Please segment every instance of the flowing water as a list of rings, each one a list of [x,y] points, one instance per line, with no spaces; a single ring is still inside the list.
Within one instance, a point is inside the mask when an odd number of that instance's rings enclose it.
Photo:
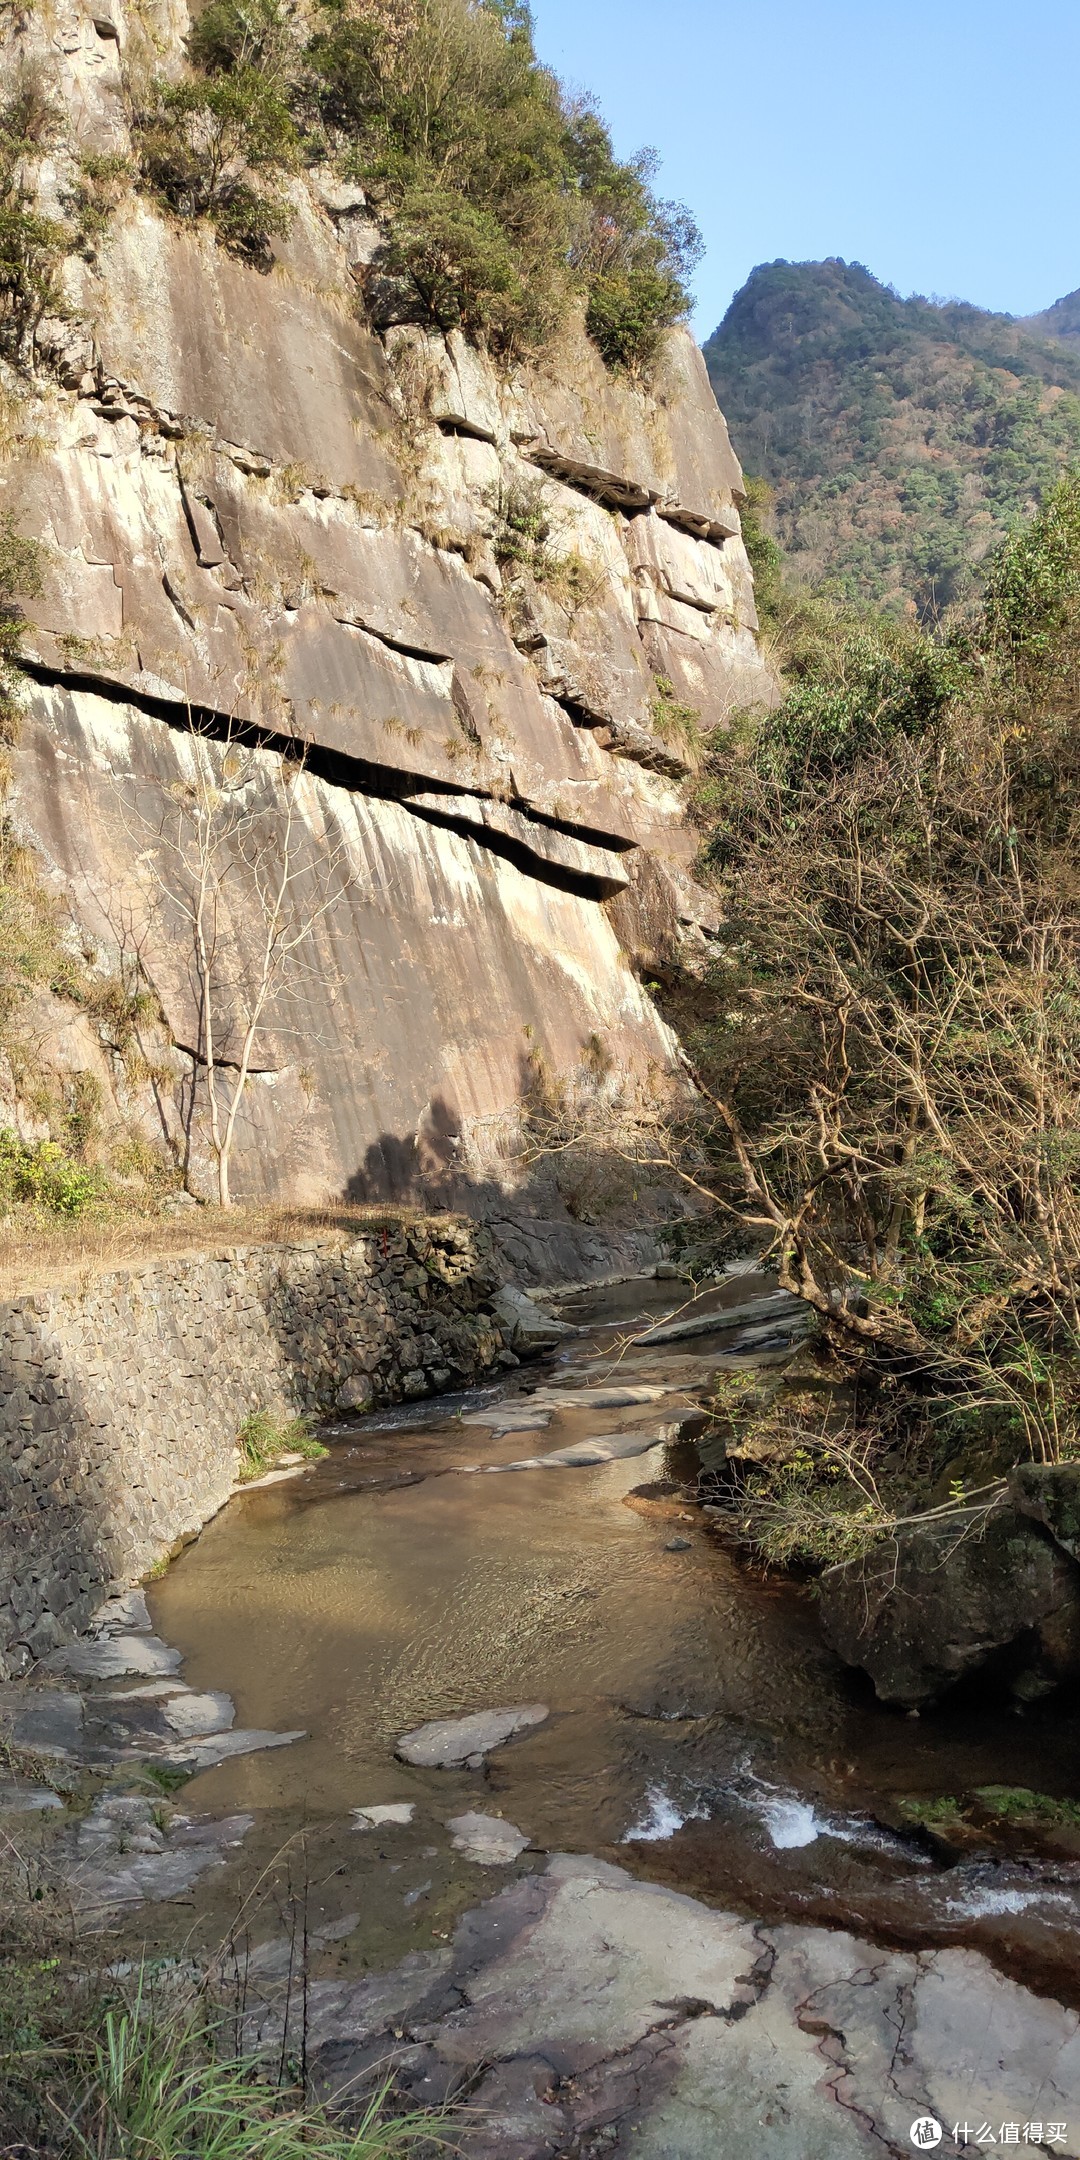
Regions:
[[[1021,1978],[1076,2000],[1080,1835],[1057,1834],[1053,1847],[988,1842],[948,1855],[905,1826],[899,1801],[1009,1784],[1064,1797],[1080,1795],[1080,1714],[1059,1702],[1018,1715],[994,1697],[970,1695],[914,1722],[882,1707],[825,1649],[807,1589],[763,1580],[724,1549],[693,1502],[694,1446],[671,1431],[693,1407],[725,1344],[723,1335],[628,1350],[635,1317],[655,1310],[671,1285],[643,1283],[584,1296],[570,1314],[584,1330],[555,1355],[493,1387],[329,1429],[329,1455],[295,1479],[236,1499],[157,1584],[150,1601],[159,1632],[183,1651],[188,1682],[232,1693],[242,1725],[307,1730],[302,1743],[223,1764],[186,1788],[185,1806],[256,1813],[242,1888],[273,1864],[303,1878],[322,1922],[360,1915],[348,1956],[376,1962],[446,1933],[458,1911],[501,1880],[451,1850],[444,1823],[469,1809],[506,1816],[532,1841],[523,1868],[551,1849],[594,1853],[713,1902],[771,1919],[800,1917],[901,1943],[975,1942]],[[413,1769],[394,1757],[397,1738],[426,1720],[532,1701],[550,1706],[547,1721],[491,1756],[481,1771]],[[503,1467],[598,1437],[641,1451],[587,1467]],[[648,1402],[589,1408],[566,1398],[614,1384],[667,1390]],[[353,1809],[409,1802],[413,1820],[374,1831],[354,1828]],[[220,1924],[231,1881],[198,1925]],[[721,1305],[762,1287],[745,1280],[720,1294]]]

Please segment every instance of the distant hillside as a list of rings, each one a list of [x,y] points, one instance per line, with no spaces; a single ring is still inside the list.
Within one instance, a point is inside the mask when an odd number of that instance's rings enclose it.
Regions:
[[[1023,321],[1023,327],[1041,339],[1072,340],[1080,341],[1080,288],[1058,300],[1050,308]]]
[[[1080,465],[1080,293],[1027,323],[965,304],[904,300],[859,265],[832,260],[802,264],[779,262],[755,268],[705,349],[709,372],[744,467],[767,478],[775,492],[777,529],[797,577],[834,577],[848,594],[902,609],[912,601],[928,615],[972,588],[980,561],[1020,517],[1031,512],[1061,470]]]

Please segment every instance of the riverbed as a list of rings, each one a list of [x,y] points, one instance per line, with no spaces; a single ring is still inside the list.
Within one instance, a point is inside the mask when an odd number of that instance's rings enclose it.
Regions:
[[[645,1281],[587,1294],[563,1310],[581,1331],[496,1386],[327,1429],[328,1455],[293,1479],[236,1498],[151,1591],[157,1631],[182,1651],[187,1681],[232,1694],[241,1725],[306,1731],[300,1743],[228,1762],[185,1787],[184,1807],[256,1818],[239,1862],[183,1922],[205,1943],[242,1908],[247,1927],[270,1880],[335,1940],[334,1969],[367,1968],[442,1939],[492,1875],[453,1849],[445,1824],[470,1809],[508,1818],[529,1841],[515,1868],[539,1868],[549,1852],[595,1855],[735,1913],[843,1927],[901,1946],[971,1943],[1028,1984],[1075,2002],[1080,1838],[1058,1835],[1051,1848],[1014,1835],[951,1854],[905,1819],[904,1803],[1006,1784],[1069,1799],[1080,1793],[1080,1714],[1058,1702],[1017,1712],[976,1690],[915,1721],[883,1708],[823,1645],[809,1587],[763,1579],[724,1546],[694,1502],[693,1416],[710,1374],[736,1343],[724,1311],[769,1287],[744,1278],[717,1292],[717,1332],[660,1345],[634,1342],[676,1303],[672,1285]],[[471,1770],[417,1770],[394,1756],[399,1736],[429,1720],[517,1702],[545,1704],[549,1717]],[[357,1829],[353,1811],[384,1805],[412,1808],[409,1822]],[[599,1440],[615,1458],[578,1467],[542,1460]],[[619,1391],[648,1398],[611,1406]]]

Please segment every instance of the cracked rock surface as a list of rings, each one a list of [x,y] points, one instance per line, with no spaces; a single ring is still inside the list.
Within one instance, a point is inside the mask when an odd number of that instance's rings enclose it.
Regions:
[[[457,2097],[453,2143],[470,2160],[561,2160],[561,2156],[610,2154],[630,2160],[719,2160],[746,2152],[777,2160],[897,2160],[911,2151],[911,2122],[930,2113],[945,2125],[945,2154],[980,2149],[951,2138],[954,2122],[1066,2121],[1080,2091],[1080,2020],[1075,2012],[1030,1993],[971,1951],[893,1952],[840,1932],[783,1925],[767,1929],[586,1857],[561,1855],[539,1876],[524,1876],[462,1920],[449,1953],[436,1953],[350,1987],[316,1981],[306,2009],[316,2088],[324,2095],[343,2095],[370,2067],[392,2056],[399,2088],[412,2104]],[[1077,2155],[1076,2124],[1058,2151]]]

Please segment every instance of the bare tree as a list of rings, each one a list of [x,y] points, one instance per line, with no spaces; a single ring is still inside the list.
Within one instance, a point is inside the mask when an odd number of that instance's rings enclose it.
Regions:
[[[301,748],[290,759],[252,744],[239,725],[230,725],[223,736],[192,726],[187,773],[147,798],[146,785],[129,783],[124,800],[125,823],[140,837],[139,861],[159,933],[181,934],[196,1014],[195,1092],[201,1075],[205,1094],[207,1130],[220,1206],[232,1205],[231,1166],[239,1116],[265,1034],[289,1032],[287,1007],[315,974],[311,953],[317,925],[339,896],[346,841],[329,828]]]

